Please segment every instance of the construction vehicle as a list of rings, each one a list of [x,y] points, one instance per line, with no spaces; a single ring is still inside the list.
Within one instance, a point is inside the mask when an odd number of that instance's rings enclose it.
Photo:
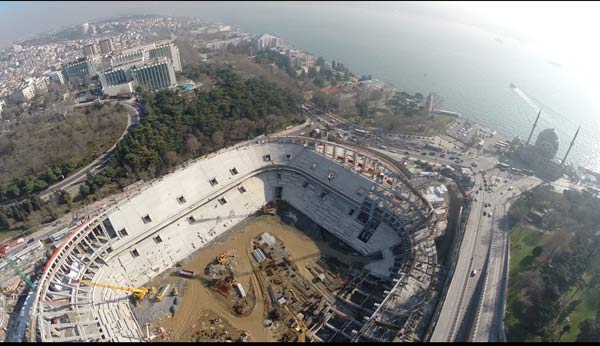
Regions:
[[[160,292],[157,296],[156,294],[156,300],[159,302],[161,302],[166,294],[169,292],[169,287],[170,289],[171,284],[167,284]]]
[[[189,270],[181,269],[179,269],[178,272],[179,275],[189,278],[193,278],[194,276],[194,272]]]
[[[125,287],[109,285],[83,280],[78,280],[77,283],[91,286],[95,286],[100,287],[123,291],[132,292],[133,296],[136,300],[136,303],[138,303],[145,298],[147,294],[151,294],[156,292],[156,287],[145,287],[139,288]]]
[[[287,304],[283,305],[287,312],[291,315],[294,320],[296,325],[297,325],[296,329],[300,329],[299,333],[297,337],[297,342],[306,342],[306,338],[308,331],[308,329],[301,319],[299,319],[289,306],[290,305]],[[309,341],[311,341],[310,339],[309,337]]]
[[[233,257],[237,256],[236,255],[233,251],[227,251],[217,257],[216,259],[218,264],[224,264],[228,258]]]
[[[272,207],[262,206],[260,210],[262,213],[271,215],[275,215],[276,213],[276,209]]]
[[[216,281],[214,288],[217,292],[227,297],[232,286],[236,285],[237,283],[234,278],[234,274],[232,270],[229,270],[229,275],[224,278]]]
[[[30,280],[28,276],[23,272],[20,269],[12,259],[8,258],[6,251],[7,247],[7,246],[0,248],[0,257],[4,258],[12,269],[16,272],[23,281],[33,290],[35,287],[34,283]]]

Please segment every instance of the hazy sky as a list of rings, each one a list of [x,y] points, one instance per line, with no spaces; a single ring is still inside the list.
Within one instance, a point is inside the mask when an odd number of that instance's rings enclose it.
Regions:
[[[321,3],[289,2],[244,3],[194,2],[163,2],[159,1],[137,2],[111,2],[0,2],[0,46],[6,46],[10,41],[23,39],[27,35],[46,32],[62,27],[77,24],[99,18],[127,14],[157,14],[194,16],[209,20],[219,20],[233,25],[237,24],[227,22],[228,13],[244,11],[250,15],[252,11],[266,11],[275,13],[279,9],[297,6],[312,6],[317,12],[320,6],[344,6],[376,8],[386,12],[394,11],[454,21],[476,26],[503,36],[510,36],[535,45],[547,57],[564,65],[595,96],[599,90],[596,80],[600,77],[600,47],[597,43],[597,35],[600,31],[600,3],[582,2],[442,2],[436,3],[412,2],[371,2],[367,3],[351,2]]]

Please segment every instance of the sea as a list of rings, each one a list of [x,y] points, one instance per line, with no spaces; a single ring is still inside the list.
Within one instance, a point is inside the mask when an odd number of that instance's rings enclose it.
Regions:
[[[457,112],[510,138],[517,136],[527,139],[538,110],[543,109],[533,140],[544,128],[554,128],[559,135],[560,147],[557,155],[561,160],[579,124],[582,129],[567,162],[600,172],[600,111],[563,66],[553,62],[530,46],[517,39],[481,29],[477,27],[421,14],[375,10],[368,7],[346,6],[309,3],[244,3],[236,2],[207,6],[193,16],[212,21],[219,21],[252,33],[270,33],[282,36],[287,46],[303,49],[331,61],[341,62],[357,75],[366,74],[392,84],[398,89],[412,93],[419,92],[426,95],[431,92],[441,97],[442,102],[439,108]],[[509,88],[513,82],[518,88]]]

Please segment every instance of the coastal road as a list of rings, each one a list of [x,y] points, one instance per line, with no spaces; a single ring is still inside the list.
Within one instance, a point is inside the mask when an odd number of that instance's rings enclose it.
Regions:
[[[495,308],[490,310],[490,305],[497,306],[503,299],[500,294],[502,285],[497,284],[502,278],[507,253],[503,247],[508,240],[508,229],[497,227],[499,220],[503,220],[507,210],[504,206],[508,198],[514,197],[538,184],[540,180],[534,177],[517,177],[516,180],[506,182],[487,193],[484,188],[477,194],[472,194],[478,199],[472,203],[460,249],[458,261],[441,312],[430,341],[436,342],[467,341],[473,334],[476,341],[490,341],[489,336],[492,330],[496,331],[505,311]],[[477,190],[483,181],[482,175],[477,175],[474,189]],[[491,212],[496,217],[482,216],[484,212]],[[483,279],[483,289],[477,286]],[[473,304],[480,309],[472,309]],[[492,207],[483,207],[489,203]],[[477,311],[486,312],[481,314]],[[484,294],[480,295],[482,290]]]

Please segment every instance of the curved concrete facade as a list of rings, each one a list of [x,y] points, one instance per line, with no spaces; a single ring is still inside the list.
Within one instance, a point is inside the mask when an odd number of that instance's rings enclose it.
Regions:
[[[404,235],[424,228],[432,214],[431,207],[392,166],[368,153],[333,143],[301,137],[274,137],[246,142],[185,164],[174,172],[150,183],[146,188],[99,215],[83,223],[68,236],[49,261],[39,282],[31,313],[28,340],[33,341],[142,341],[144,336],[132,312],[125,292],[76,284],[81,279],[125,286],[139,287],[218,237],[264,205],[276,198],[285,200],[362,254],[368,255],[398,245]],[[373,215],[372,222],[367,222],[369,213]]]

